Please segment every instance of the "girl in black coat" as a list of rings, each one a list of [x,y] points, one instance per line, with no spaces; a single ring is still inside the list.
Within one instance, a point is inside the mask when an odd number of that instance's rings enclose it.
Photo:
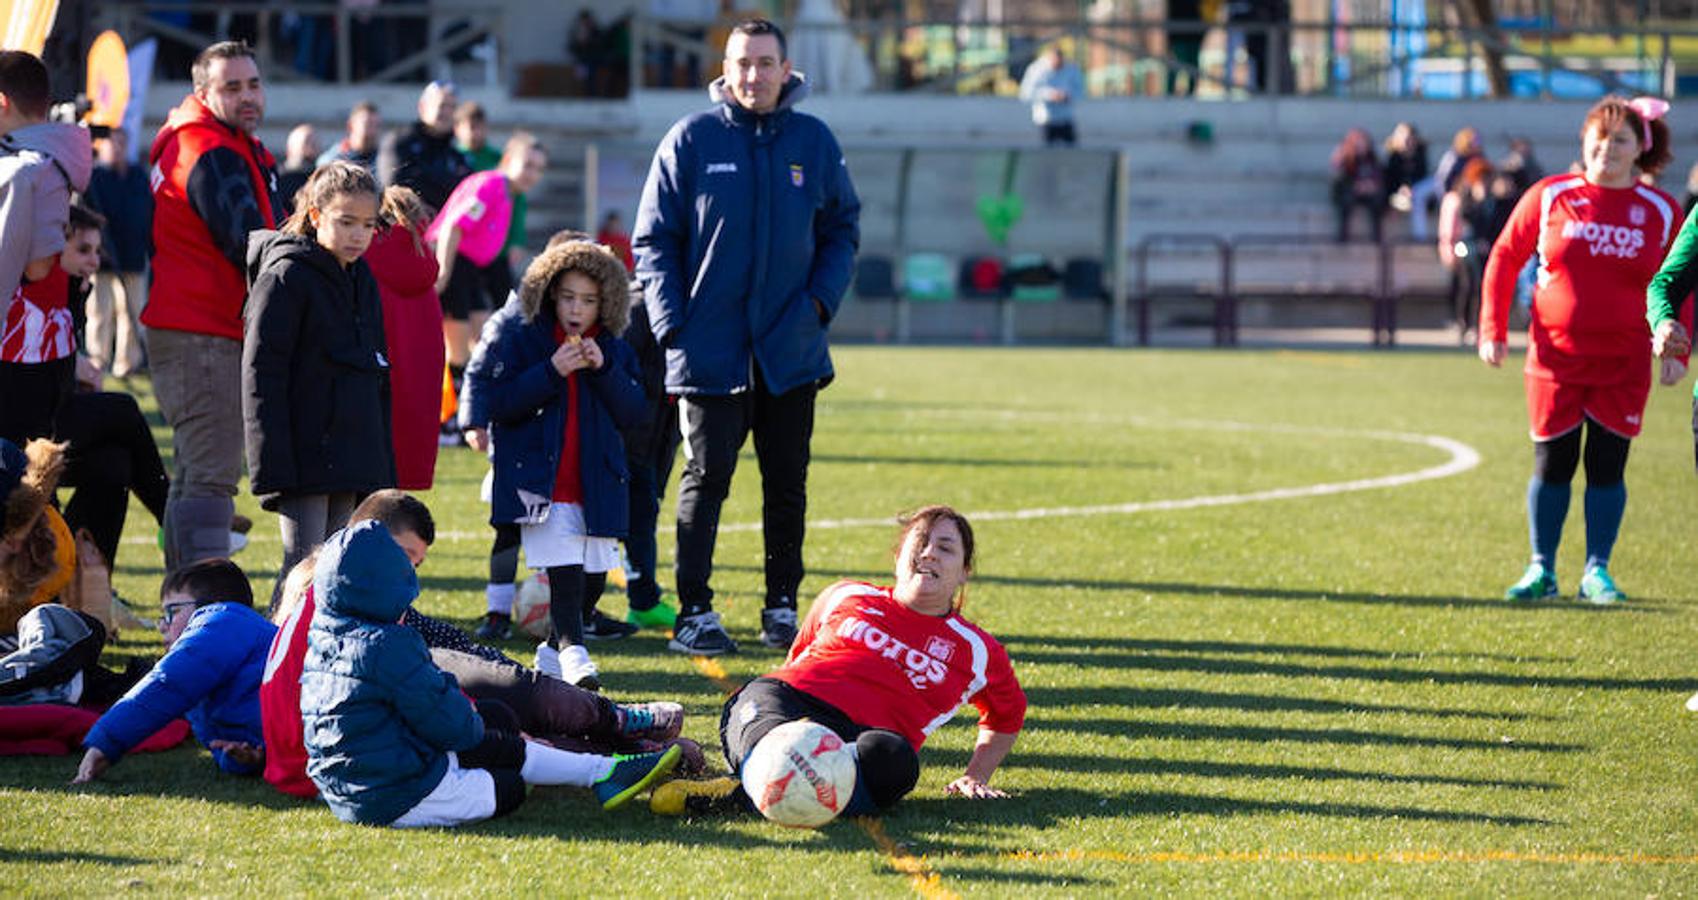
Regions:
[[[361,497],[377,489],[392,486],[395,479],[390,437],[388,364],[379,288],[362,257],[378,226],[379,195],[373,177],[360,166],[337,161],[317,170],[298,194],[297,211],[276,231],[254,232],[248,246],[249,290],[243,351],[243,402],[246,454],[252,490],[266,509],[279,513],[284,554],[279,573],[285,573],[346,522]]]

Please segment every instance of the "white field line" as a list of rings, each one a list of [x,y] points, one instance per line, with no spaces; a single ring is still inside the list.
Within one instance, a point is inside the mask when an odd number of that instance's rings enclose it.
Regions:
[[[1393,488],[1455,476],[1479,466],[1482,456],[1469,445],[1445,436],[1380,430],[1362,430],[1204,420],[1154,420],[1136,416],[1107,417],[1025,412],[993,413],[990,418],[1027,423],[1045,419],[1096,424],[1118,424],[1133,427],[1307,435],[1386,441],[1430,447],[1447,455],[1442,463],[1413,471],[1373,477],[1246,492],[1107,504],[965,511],[971,522],[1026,520],[1069,517],[1091,517],[1175,511],[1337,495],[1346,493]],[[809,520],[808,530],[829,530],[893,526],[894,516]],[[446,530],[438,532],[437,541],[486,541],[490,537],[487,528],[472,531]],[[906,417],[932,419],[955,416],[986,418],[983,413],[940,410],[908,413]],[[761,529],[760,522],[722,523],[720,533],[752,532]],[[256,528],[255,543],[269,543],[274,533]],[[151,538],[126,538],[125,543],[152,543]],[[662,526],[661,533],[673,530]]]

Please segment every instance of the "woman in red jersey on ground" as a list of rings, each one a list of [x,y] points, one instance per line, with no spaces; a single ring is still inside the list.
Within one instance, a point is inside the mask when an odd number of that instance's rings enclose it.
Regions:
[[[1554,566],[1573,475],[1584,456],[1587,558],[1577,594],[1581,600],[1603,605],[1626,600],[1609,575],[1608,563],[1627,501],[1623,477],[1631,440],[1638,435],[1651,384],[1652,340],[1645,318],[1646,288],[1681,225],[1681,208],[1671,196],[1643,182],[1670,161],[1670,131],[1661,119],[1669,105],[1656,99],[1605,98],[1591,109],[1583,122],[1581,172],[1546,177],[1527,189],[1494,245],[1484,276],[1479,355],[1488,366],[1499,367],[1506,356],[1506,323],[1518,273],[1532,254],[1538,253],[1538,274],[1525,369],[1526,398],[1535,453],[1527,499],[1532,561],[1519,581],[1505,591],[1511,601],[1534,601],[1558,595]],[[1674,383],[1684,372],[1684,359],[1663,365],[1663,382]]]
[[[1013,746],[1025,720],[1026,700],[1004,649],[994,638],[960,614],[973,564],[974,536],[966,517],[946,506],[928,506],[904,518],[893,587],[839,580],[819,595],[803,622],[782,667],[747,684],[725,703],[721,723],[722,746],[734,776],[704,781],[674,781],[656,788],[650,808],[665,815],[752,807],[735,776],[762,737],[780,724],[806,718],[832,729],[856,750],[858,778],[844,816],[878,814],[911,792],[919,776],[919,746],[966,702],[980,710],[978,739],[963,775],[946,787],[949,793],[975,798],[1005,797],[987,782]]]

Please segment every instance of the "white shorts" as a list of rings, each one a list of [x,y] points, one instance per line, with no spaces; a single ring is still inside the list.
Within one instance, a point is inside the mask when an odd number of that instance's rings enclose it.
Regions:
[[[547,517],[542,523],[521,525],[522,548],[527,565],[533,569],[544,569],[556,566],[581,565],[586,573],[604,573],[618,566],[616,539],[588,536],[581,505],[556,502],[551,504]]]
[[[450,827],[491,818],[496,813],[497,803],[495,782],[490,773],[480,769],[464,769],[459,766],[457,754],[448,751],[448,767],[436,788],[415,806],[391,823],[392,827],[408,828],[419,827]]]

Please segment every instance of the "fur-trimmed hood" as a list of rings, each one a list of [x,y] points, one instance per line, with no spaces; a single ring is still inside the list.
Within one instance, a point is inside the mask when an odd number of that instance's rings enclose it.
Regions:
[[[21,450],[10,442],[0,439],[0,511],[3,515],[0,526],[0,540],[13,537],[33,522],[54,494],[65,466],[65,445],[42,439],[32,440]]]
[[[589,241],[569,241],[558,245],[535,258],[526,271],[518,289],[518,295],[524,320],[531,323],[546,306],[552,319],[551,289],[558,276],[563,272],[576,270],[594,279],[600,287],[599,323],[604,332],[616,336],[623,333],[629,321],[630,312],[629,275],[622,262],[607,248]]]

